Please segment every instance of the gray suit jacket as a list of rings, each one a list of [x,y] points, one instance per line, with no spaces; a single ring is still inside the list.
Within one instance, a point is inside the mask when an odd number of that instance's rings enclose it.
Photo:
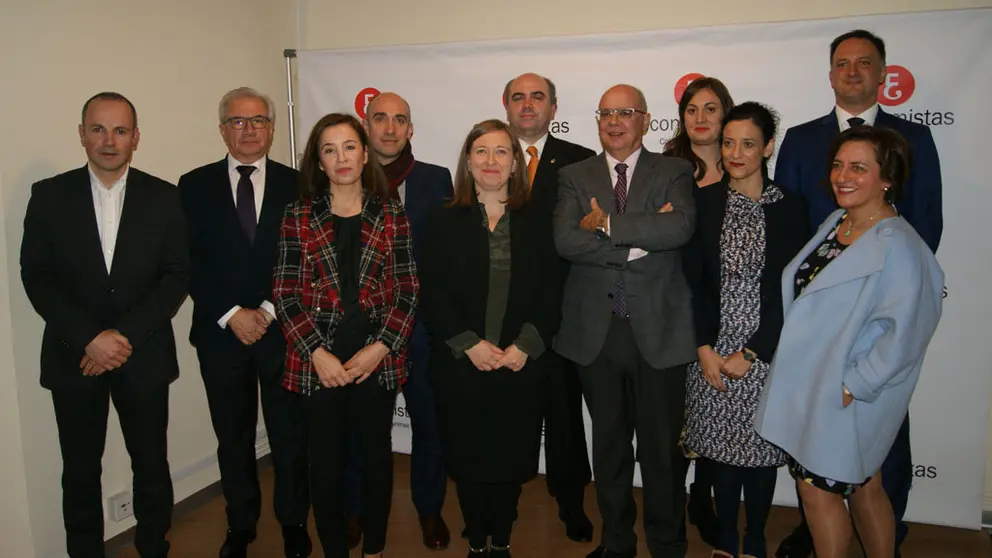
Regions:
[[[694,183],[691,165],[686,161],[642,150],[631,178],[626,209],[623,215],[616,214],[610,174],[604,153],[559,170],[559,193],[554,218],[555,245],[560,255],[573,263],[563,293],[562,326],[554,341],[554,349],[563,356],[583,366],[590,365],[602,350],[611,320],[615,282],[622,277],[624,282],[628,309],[637,344],[644,359],[654,368],[667,368],[694,361],[696,356],[690,289],[682,271],[681,249],[689,240],[695,229]],[[610,217],[611,236],[604,240],[580,228],[579,222],[590,210],[593,196]],[[649,254],[628,263],[631,247],[646,250]],[[670,201],[674,211],[660,214],[658,210]]]

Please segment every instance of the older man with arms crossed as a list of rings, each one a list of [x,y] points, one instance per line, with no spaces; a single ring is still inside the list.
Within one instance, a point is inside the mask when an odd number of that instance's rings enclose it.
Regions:
[[[632,493],[635,454],[631,439],[638,434],[637,460],[641,465],[644,495],[644,526],[649,552],[654,558],[685,557],[684,516],[686,462],[677,444],[684,421],[686,366],[695,359],[690,290],[682,272],[680,248],[690,240],[695,224],[692,169],[689,163],[645,150],[641,142],[651,120],[643,94],[631,85],[617,85],[604,92],[596,114],[603,154],[562,169],[554,221],[555,241],[559,253],[573,264],[565,286],[562,326],[554,343],[555,351],[578,364],[583,391],[591,415],[593,431],[593,466],[603,527],[601,543],[587,558],[631,558],[636,552],[636,509]]]

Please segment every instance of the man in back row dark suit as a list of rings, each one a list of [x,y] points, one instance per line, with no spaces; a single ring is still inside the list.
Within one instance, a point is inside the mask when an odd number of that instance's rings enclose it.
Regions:
[[[287,345],[275,319],[271,287],[284,208],[297,198],[297,172],[266,157],[273,138],[274,106],[268,98],[249,87],[229,91],[219,103],[220,132],[228,149],[226,158],[186,173],[178,182],[189,231],[192,266],[191,296],[195,305],[189,340],[196,348],[214,430],[218,440],[218,460],[229,528],[219,558],[245,558],[248,545],[255,539],[262,501],[257,471],[255,447],[259,389],[275,474],[274,512],[282,527],[285,556],[293,558],[308,557],[312,547],[306,528],[309,505],[304,411],[304,399],[280,386]]]
[[[564,522],[567,536],[578,543],[592,541],[593,527],[584,511],[584,489],[591,479],[582,408],[582,389],[574,364],[551,350],[546,358],[548,373],[545,401],[545,446],[546,480],[549,492],[558,502],[560,519]],[[596,155],[592,150],[550,135],[549,128],[557,109],[556,88],[550,79],[531,73],[525,73],[507,83],[502,96],[509,125],[520,141],[526,163],[531,189],[531,203],[537,206],[550,225],[557,201],[559,169]],[[567,277],[569,262],[560,257],[562,282]]]
[[[405,99],[395,93],[382,92],[369,101],[363,123],[368,135],[373,154],[384,169],[391,195],[395,195],[403,204],[413,238],[415,259],[421,257],[429,212],[453,199],[452,177],[448,169],[415,159],[410,141],[414,132],[410,106]],[[441,514],[446,492],[447,477],[443,462],[432,386],[428,377],[429,338],[419,311],[408,346],[407,378],[402,388],[411,424],[412,436],[410,483],[413,502],[418,513],[423,545],[432,550],[443,550],[450,544],[450,532]],[[345,476],[349,525],[349,546],[353,548],[360,542],[362,531],[359,487],[361,476],[361,465],[356,458],[357,452],[353,450]]]
[[[135,546],[142,558],[164,558],[170,549],[165,537],[171,525],[173,490],[167,457],[168,389],[179,373],[171,320],[187,294],[190,270],[186,229],[178,195],[173,185],[129,166],[139,140],[136,111],[130,101],[118,93],[99,93],[84,103],[79,135],[89,161],[86,166],[34,184],[26,213],[20,258],[22,282],[29,300],[46,323],[41,352],[41,385],[51,391],[63,460],[63,517],[69,558],[104,557],[104,533],[101,476],[110,400],[117,410],[134,477]]]
[[[929,127],[899,118],[882,111],[878,103],[879,87],[885,85],[885,42],[868,31],[856,30],[837,37],[830,46],[830,82],[835,94],[836,107],[829,114],[789,129],[782,143],[775,169],[775,184],[805,196],[810,214],[810,224],[815,230],[837,206],[829,191],[828,179],[831,162],[826,160],[831,142],[842,131],[858,124],[891,128],[905,137],[912,149],[912,166],[898,210],[935,253],[942,235],[942,185],[939,159]],[[911,456],[909,419],[908,414],[881,469],[883,486],[891,502],[896,521],[896,554],[909,529],[903,521],[913,477]],[[802,523],[782,543],[776,553],[777,558],[806,558],[814,549],[805,516]]]

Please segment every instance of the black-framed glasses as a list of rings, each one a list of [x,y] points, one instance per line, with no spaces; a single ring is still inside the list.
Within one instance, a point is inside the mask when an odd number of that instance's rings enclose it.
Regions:
[[[224,122],[224,124],[230,125],[233,129],[240,130],[245,128],[249,123],[253,129],[265,129],[270,125],[271,121],[269,117],[261,115],[257,115],[249,117],[236,116],[228,118]]]
[[[634,108],[614,108],[612,109],[599,109],[595,111],[596,119],[598,121],[608,119],[614,115],[623,120],[629,120],[636,114],[646,115],[646,111]]]

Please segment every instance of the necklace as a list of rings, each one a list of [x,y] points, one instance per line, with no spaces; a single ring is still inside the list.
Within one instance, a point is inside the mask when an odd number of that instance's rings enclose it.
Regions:
[[[853,218],[852,220],[848,214],[847,219],[847,226],[843,235],[846,239],[851,236],[853,229]],[[879,214],[885,206],[884,204],[866,221],[865,225],[870,225],[875,219]]]

